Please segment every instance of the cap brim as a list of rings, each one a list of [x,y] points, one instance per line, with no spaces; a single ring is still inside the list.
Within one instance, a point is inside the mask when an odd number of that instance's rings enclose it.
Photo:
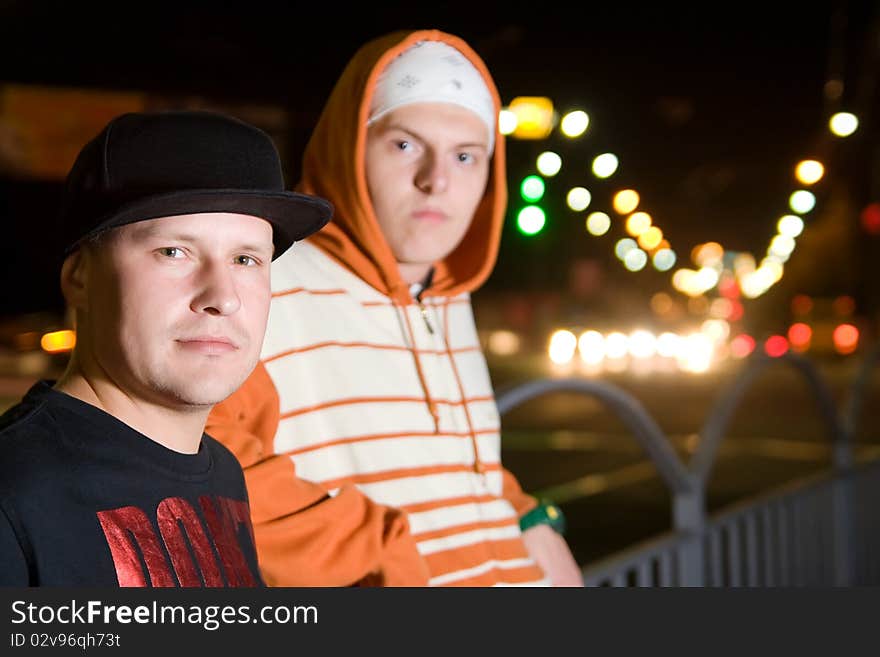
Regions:
[[[331,204],[323,198],[292,192],[224,189],[212,190],[188,190],[154,195],[122,206],[100,222],[94,229],[80,239],[77,244],[107,229],[141,221],[163,217],[198,213],[223,212],[250,215],[264,219],[273,225],[274,260],[286,251],[294,242],[302,240],[321,229],[332,217],[333,209]],[[70,245],[69,252],[76,245]]]

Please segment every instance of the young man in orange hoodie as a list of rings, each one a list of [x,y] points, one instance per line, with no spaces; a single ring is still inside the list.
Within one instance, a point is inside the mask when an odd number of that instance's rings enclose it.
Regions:
[[[335,207],[335,220],[273,266],[273,301],[260,365],[247,383],[213,413],[207,430],[237,453],[246,471],[261,566],[268,584],[350,584],[366,576],[385,584],[419,585],[418,573],[399,571],[397,561],[408,558],[404,536],[388,541],[381,525],[362,519],[373,503],[405,511],[409,532],[427,566],[430,585],[582,585],[580,570],[552,521],[557,509],[538,504],[500,464],[500,424],[487,367],[478,341],[469,294],[487,279],[496,259],[506,200],[504,144],[496,125],[501,103],[490,74],[477,54],[461,39],[435,30],[390,34],[366,44],[355,55],[337,83],[307,147],[299,190],[329,198]],[[317,485],[327,495],[301,494],[300,487]]]

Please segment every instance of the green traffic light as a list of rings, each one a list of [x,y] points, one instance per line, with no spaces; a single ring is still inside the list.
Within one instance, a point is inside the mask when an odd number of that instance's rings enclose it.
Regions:
[[[519,231],[525,235],[532,236],[540,232],[544,227],[546,223],[546,216],[544,210],[540,207],[536,205],[528,205],[521,209],[517,217],[517,226]]]
[[[542,178],[537,175],[530,175],[523,179],[520,190],[522,198],[527,202],[533,203],[539,201],[543,196],[545,192],[545,184]]]

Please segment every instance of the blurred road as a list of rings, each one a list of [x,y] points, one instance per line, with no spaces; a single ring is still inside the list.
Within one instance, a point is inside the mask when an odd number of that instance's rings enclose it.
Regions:
[[[503,418],[502,459],[527,491],[549,496],[559,502],[569,521],[567,538],[579,562],[585,564],[671,528],[670,498],[667,488],[626,427],[596,400],[568,393],[553,393],[516,407]],[[831,446],[811,390],[795,369],[780,363],[767,370],[746,395],[731,422],[710,477],[707,505],[710,512],[787,482],[822,470],[831,464]],[[718,396],[732,383],[741,366],[732,367],[719,372],[702,375],[668,374],[635,377],[631,375],[604,375],[599,379],[611,382],[633,395],[654,418],[686,465],[698,443],[698,433]],[[857,459],[880,458],[880,370],[870,382],[856,441]],[[819,369],[841,409],[858,360],[823,363]],[[528,372],[494,364],[493,380],[498,390],[540,375],[535,369]]]
[[[567,517],[569,542],[578,561],[583,565],[671,528],[670,499],[665,485],[624,425],[596,400],[568,393],[554,393],[526,403],[503,417],[502,459],[527,491],[551,497],[560,504]],[[831,457],[830,444],[810,390],[794,369],[781,364],[766,371],[744,398],[727,432],[711,475],[707,503],[710,511],[828,467]],[[732,366],[710,374],[609,374],[599,377],[631,393],[654,418],[686,464],[697,444],[699,431],[717,397],[731,384],[741,366]],[[863,459],[880,457],[880,367],[871,380],[856,441],[856,455]],[[493,380],[498,391],[546,374],[539,359],[527,367],[489,362]],[[859,359],[822,363],[821,372],[841,409]],[[0,377],[0,410],[4,410],[23,395],[34,378],[8,375]]]

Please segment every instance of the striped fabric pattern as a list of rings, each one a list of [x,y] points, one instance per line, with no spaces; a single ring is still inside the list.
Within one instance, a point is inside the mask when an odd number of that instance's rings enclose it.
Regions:
[[[420,551],[429,564],[432,585],[544,585],[548,583],[524,547],[515,510],[502,495],[499,418],[484,357],[481,352],[468,295],[424,300],[423,306],[399,307],[307,241],[297,244],[273,265],[273,300],[261,358],[279,393],[281,418],[274,442],[275,453],[291,456],[299,476],[333,491],[351,482],[376,502],[406,510]],[[414,358],[418,358],[427,390],[423,390]]]

